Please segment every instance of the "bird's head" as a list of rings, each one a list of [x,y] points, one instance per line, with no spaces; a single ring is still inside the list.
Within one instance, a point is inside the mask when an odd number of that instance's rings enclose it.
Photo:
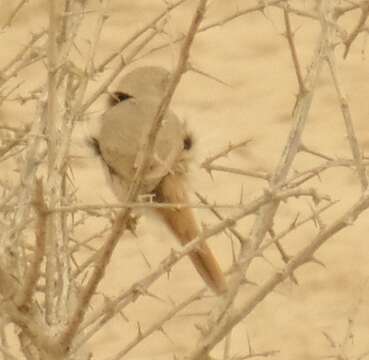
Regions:
[[[113,106],[120,102],[130,98],[138,97],[143,98],[161,99],[163,96],[170,80],[170,72],[162,67],[156,66],[144,66],[135,69],[123,76],[119,82],[116,90],[112,93],[110,101],[110,106]]]

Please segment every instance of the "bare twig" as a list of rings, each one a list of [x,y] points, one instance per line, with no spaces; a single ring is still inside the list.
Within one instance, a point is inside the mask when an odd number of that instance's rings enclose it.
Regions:
[[[166,322],[172,318],[189,305],[195,301],[200,300],[205,291],[202,289],[189,297],[185,300],[176,306],[170,311],[159,319],[152,325],[149,328],[142,332],[139,332],[134,340],[133,340],[115,355],[109,358],[109,360],[118,360],[122,358],[138,344],[144,339],[146,338],[156,331],[163,331],[163,326]]]
[[[161,19],[167,15],[171,11],[186,2],[188,0],[180,0],[168,5],[165,10],[156,16],[147,24],[143,26],[139,29],[135,31],[135,33],[130,36],[119,48],[119,49],[112,54],[106,57],[96,68],[96,72],[100,72],[104,70],[111,62],[122,54],[122,52],[142,35],[150,29],[154,29]]]
[[[29,307],[32,307],[32,310],[28,312],[20,311],[14,301],[19,289],[17,282],[15,282],[13,277],[8,274],[4,269],[0,268],[0,293],[2,296],[2,310],[27,336],[32,342],[36,346],[40,349],[42,349],[51,354],[55,354],[57,351],[57,347],[53,341],[52,337],[49,336],[44,325],[37,321],[35,315],[37,314],[37,310],[33,306],[33,304],[28,304]]]
[[[270,351],[254,352],[252,353],[247,355],[235,356],[230,359],[232,360],[243,360],[255,358],[264,357],[272,357],[278,354],[281,351],[275,350],[268,350]]]
[[[32,33],[31,39],[11,60],[5,65],[0,69],[0,74],[2,75],[6,73],[14,64],[22,59],[28,50],[30,50],[34,44],[46,34],[46,31],[40,31],[39,33],[33,34]]]
[[[57,5],[55,0],[49,1],[49,18],[48,41],[48,90],[47,113],[47,133],[48,155],[48,190],[51,197],[50,202],[50,206],[54,206],[57,191],[55,181],[53,174],[54,172],[58,146],[57,121],[57,55]],[[55,281],[56,271],[57,246],[55,216],[50,216],[48,222],[46,248],[46,292],[45,296],[46,314],[46,318],[49,324],[55,323],[55,311],[54,306],[56,287]]]
[[[216,153],[216,154],[209,157],[202,162],[201,166],[205,168],[210,165],[216,160],[220,158],[225,157],[231,152],[237,149],[245,146],[251,142],[250,138],[245,139],[247,140],[243,140],[234,144],[230,143],[223,149]]]
[[[274,234],[273,238],[263,243],[258,250],[258,254],[260,254],[260,255],[268,248],[273,244],[291,234],[291,233],[307,223],[313,221],[315,216],[321,214],[336,204],[338,202],[331,202],[315,210],[315,213],[302,219],[298,221],[296,217],[291,224],[284,230],[278,233]]]
[[[36,236],[36,244],[31,264],[27,272],[23,287],[17,299],[17,304],[20,309],[30,304],[33,292],[40,276],[40,271],[41,265],[45,251],[45,242],[47,222],[47,217],[48,215],[46,205],[44,202],[43,188],[42,181],[38,180],[36,183],[36,187],[34,199],[34,204],[37,215]]]
[[[348,36],[344,43],[345,45],[345,50],[343,56],[345,58],[346,58],[354,41],[364,27],[369,14],[369,1],[364,1],[359,5],[361,10],[361,13],[360,18],[357,24],[350,34]]]
[[[296,73],[298,83],[299,87],[299,94],[301,94],[305,92],[305,88],[302,75],[300,63],[299,64],[296,47],[294,41],[294,34],[291,28],[289,13],[288,5],[286,3],[284,10],[284,19],[285,23],[286,31],[285,35],[287,39],[291,53],[291,55]]]
[[[358,3],[352,3],[348,5],[339,7],[336,8],[335,12],[335,16],[339,17],[344,15],[349,12],[353,11],[360,8],[361,4],[360,2]],[[367,1],[365,0],[364,0],[365,2]],[[362,0],[361,2],[363,2]]]
[[[229,230],[240,242],[241,244],[246,242],[248,240],[243,236],[234,228],[232,226]],[[215,210],[215,207],[210,207],[211,212],[220,220],[224,220],[224,218],[219,212]],[[208,201],[200,194],[197,191],[195,194],[200,200],[202,202],[207,205],[208,205]]]
[[[300,145],[300,151],[302,151],[315,156],[319,158],[325,159],[325,160],[329,161],[333,161],[335,160],[331,157],[321,152],[311,148],[302,143]]]
[[[84,72],[84,77],[79,87],[78,95],[75,104],[75,112],[77,116],[82,114],[81,108],[88,84],[95,70],[94,67],[94,58],[97,50],[97,46],[100,39],[101,32],[105,22],[108,17],[106,13],[106,10],[109,4],[109,0],[102,1],[102,3],[99,16],[96,25],[95,29],[92,43],[90,44],[89,53],[88,53],[85,67]]]
[[[5,28],[11,26],[11,24],[14,19],[21,9],[28,1],[29,0],[20,0],[19,2],[11,13],[8,18],[4,24],[2,28],[4,29]]]
[[[58,207],[53,209],[49,209],[49,212],[72,212],[81,211],[100,210],[109,209],[134,208],[138,209],[147,208],[165,208],[180,209],[187,208],[210,209],[243,209],[248,205],[240,204],[228,204],[216,203],[212,204],[196,203],[168,203],[146,202],[126,202],[128,203],[106,204],[86,204]],[[9,205],[9,207],[2,210],[11,210],[12,205]]]
[[[232,329],[227,335],[225,339],[224,345],[223,356],[223,360],[229,360],[231,358],[230,355],[231,349],[232,333]]]
[[[10,151],[16,147],[25,143],[24,138],[26,137],[27,133],[28,132],[24,132],[22,133],[17,134],[16,138],[12,139],[9,143],[1,147],[0,148],[0,159]]]
[[[227,166],[217,165],[203,165],[203,167],[207,172],[211,174],[212,172],[213,171],[224,172],[237,175],[245,176],[268,181],[270,180],[270,174],[263,172],[259,171],[247,170],[240,169]]]
[[[237,10],[234,14],[228,15],[223,18],[219,20],[214,21],[204,25],[200,26],[198,30],[198,33],[204,32],[215,28],[220,27],[242,16],[259,11],[263,11],[266,7],[276,5],[281,3],[286,0],[271,0],[267,2],[261,2],[260,4],[251,6],[241,10]],[[160,45],[151,49],[141,56],[140,58],[146,57],[150,54],[168,47],[170,44],[166,43],[161,45]],[[171,45],[177,43],[184,39],[184,35],[181,35],[171,41]]]
[[[111,73],[106,80],[105,79],[95,92],[87,99],[83,105],[80,110],[81,113],[85,112],[101,95],[105,93],[108,87],[116,78],[122,71],[129,62],[157,35],[157,30],[152,30],[149,34],[145,36],[143,40],[126,56],[120,58],[120,62]]]
[[[337,70],[336,64],[336,60],[334,52],[334,48],[331,47],[328,53],[328,62],[340,105],[346,128],[347,135],[349,143],[351,148],[352,154],[354,159],[361,184],[362,191],[366,190],[368,186],[368,181],[365,168],[362,162],[362,157],[359,144],[354,129],[353,122],[349,105],[345,94],[343,89],[341,80]],[[330,27],[330,41],[333,41],[332,37],[333,37],[332,29]],[[369,2],[368,4],[368,13],[369,11]],[[329,23],[327,26],[329,27]]]
[[[29,66],[45,58],[45,55],[43,51],[42,51],[35,53],[31,53],[24,57],[25,58],[17,59],[16,65],[17,64],[12,70],[7,73],[0,74],[0,86],[3,87],[6,82],[7,82],[14,77],[18,76],[19,72]]]
[[[294,188],[317,176],[319,177],[321,173],[329,169],[337,167],[346,167],[348,168],[355,167],[355,160],[343,159],[334,160],[328,161],[322,164],[312,168],[306,170],[301,172],[298,172],[290,177],[283,185],[289,188]],[[365,167],[369,166],[369,160],[363,160],[362,163]]]

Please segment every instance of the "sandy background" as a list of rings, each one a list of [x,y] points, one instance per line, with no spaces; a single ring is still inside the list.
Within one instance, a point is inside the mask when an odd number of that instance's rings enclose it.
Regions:
[[[277,164],[291,124],[291,113],[297,91],[296,79],[286,40],[280,35],[284,30],[282,11],[268,8],[265,13],[253,13],[199,35],[191,52],[191,63],[228,83],[228,87],[193,73],[185,74],[176,94],[172,107],[179,116],[187,121],[197,141],[188,186],[218,202],[237,203],[242,186],[245,201],[256,197],[266,185],[262,181],[215,172],[213,181],[197,165],[228,143],[251,137],[254,141],[245,149],[240,150],[219,163],[247,169],[272,171]],[[368,215],[364,214],[354,226],[331,239],[318,253],[318,258],[326,264],[326,270],[316,265],[306,265],[296,273],[301,286],[286,283],[264,301],[233,333],[232,355],[247,354],[247,335],[251,340],[254,351],[281,350],[274,359],[315,359],[332,352],[322,332],[327,332],[338,341],[344,336],[347,322],[361,295],[363,300],[357,308],[351,354],[358,354],[367,349],[369,330],[368,288],[363,286],[368,276]],[[145,328],[171,307],[169,298],[177,302],[203,285],[187,259],[175,267],[169,279],[163,278],[151,288],[162,300],[143,298],[127,308],[125,314],[130,322],[118,317],[92,341],[95,359],[102,359],[120,349],[135,336],[137,320]],[[154,268],[175,244],[172,236],[152,215],[141,217],[138,229],[138,239],[127,233],[119,243],[105,279],[99,290],[111,296],[149,272],[142,253]],[[315,96],[304,138],[306,144],[331,156],[349,156],[343,121],[328,71],[324,68]],[[194,326],[217,300],[211,297],[195,304],[164,326],[170,340],[158,332],[128,354],[127,359],[173,359],[173,352],[180,353],[191,347],[198,333]],[[74,167],[74,179],[81,202],[116,201],[106,183],[99,163],[85,143],[86,138],[95,131],[104,103],[103,99],[94,108],[89,120],[78,127],[74,137],[73,154],[80,156]],[[368,63],[364,37],[360,36],[353,46],[348,59],[339,65],[350,103],[357,134],[364,151],[369,147],[368,117],[369,111],[367,96],[369,92]],[[112,51],[140,25],[145,23],[163,7],[163,1],[111,1],[111,16],[103,31],[97,61]],[[37,31],[47,23],[45,9],[38,1],[25,7],[16,19],[11,30],[1,34],[0,64],[4,64],[28,38],[30,32]],[[357,177],[349,169],[326,171],[320,180],[311,183],[341,202],[323,217],[326,223],[354,201],[360,189]],[[300,27],[296,35],[297,48],[304,71],[310,60],[319,30],[318,22],[292,17],[293,28]],[[32,120],[34,109],[32,104],[21,107],[13,102],[5,102],[1,110],[1,120],[9,124]],[[271,264],[257,259],[249,272],[249,279],[259,283],[282,265],[273,250],[266,253]],[[276,230],[281,230],[298,212],[308,215],[310,207],[306,201],[292,201],[282,206],[275,222]],[[249,1],[213,1],[206,20],[211,21],[253,3]],[[174,13],[169,22],[169,37],[185,31],[194,3],[190,2]],[[132,66],[158,64],[173,69],[178,46],[144,58]],[[25,80],[20,93],[36,88],[45,72],[43,63],[22,71],[17,80]],[[223,234],[210,241],[224,270],[231,264],[230,240]],[[310,224],[287,239],[287,251],[292,254],[304,243],[309,241],[317,230]],[[95,14],[90,14],[81,30],[78,44],[82,53],[86,50]],[[101,219],[92,218],[74,236],[83,240],[89,232],[105,225]],[[301,170],[319,163],[314,157],[299,154],[294,168]],[[199,221],[213,225],[216,221],[206,210],[197,210]],[[15,4],[2,0],[0,24]],[[359,15],[356,11],[355,18],[344,18],[341,23],[349,31]],[[247,235],[251,219],[238,224],[238,230]],[[308,10],[313,8],[315,1],[300,1]],[[15,169],[8,165],[5,176],[12,177]],[[81,57],[74,51],[75,63],[83,65]],[[212,354],[219,356],[223,349],[219,345]],[[103,79],[97,78],[91,90]],[[90,8],[96,8],[93,1]]]

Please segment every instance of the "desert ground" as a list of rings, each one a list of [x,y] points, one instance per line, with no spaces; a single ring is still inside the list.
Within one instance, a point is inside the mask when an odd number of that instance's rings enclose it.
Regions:
[[[268,7],[264,12],[253,12],[199,34],[196,38],[190,57],[191,65],[221,80],[224,84],[194,72],[185,72],[170,108],[186,123],[195,140],[188,183],[191,199],[196,202],[195,191],[218,203],[238,204],[241,192],[244,203],[257,197],[268,186],[264,180],[214,171],[212,178],[199,166],[205,159],[230,143],[250,138],[249,144],[220,160],[218,164],[256,171],[272,172],[278,163],[291,126],[292,113],[298,88],[295,72],[286,38],[282,35],[285,30],[281,8]],[[352,226],[332,237],[315,255],[325,266],[309,263],[295,273],[299,285],[286,281],[257,306],[255,310],[233,330],[231,342],[231,356],[248,354],[248,340],[254,352],[279,351],[270,358],[311,360],[335,353],[325,333],[339,343],[347,333],[348,321],[352,320],[352,338],[347,345],[347,353],[356,357],[368,350],[369,322],[368,253],[368,212],[364,212]],[[163,277],[149,289],[158,298],[145,296],[130,305],[121,317],[116,317],[89,342],[95,359],[103,359],[119,350],[136,335],[138,321],[143,330],[171,308],[172,301],[177,302],[203,286],[201,279],[193,269],[188,259],[177,263],[168,277]],[[140,218],[136,236],[126,232],[118,244],[98,292],[114,298],[118,289],[125,288],[157,266],[173,247],[178,247],[173,236],[150,211],[145,211]],[[303,141],[308,146],[334,158],[351,156],[341,112],[328,67],[324,64],[315,93]],[[106,98],[101,98],[91,110],[87,120],[77,125],[73,137],[72,150],[73,180],[80,203],[117,202],[107,183],[99,160],[88,145],[88,138],[97,131],[101,115],[106,107]],[[173,359],[173,354],[183,354],[194,346],[200,333],[194,325],[201,321],[217,300],[210,292],[207,297],[195,303],[164,325],[165,333],[157,332],[127,354],[126,359]],[[369,149],[369,131],[367,34],[361,34],[353,45],[347,58],[342,60],[342,49],[338,47],[339,70],[349,102],[357,136],[364,153]],[[116,49],[126,37],[164,8],[166,2],[157,0],[110,1],[109,17],[102,31],[97,54],[97,62]],[[47,10],[43,1],[30,1],[19,13],[10,27],[1,33],[0,63],[5,64],[27,40],[29,34],[47,26]],[[321,217],[327,224],[342,213],[360,194],[360,185],[354,169],[334,168],[308,183],[339,202]],[[319,21],[291,15],[292,27],[296,29],[295,42],[303,74],[311,60],[319,33]],[[257,285],[244,286],[241,296],[245,296],[283,265],[274,248],[265,252],[266,260],[256,258],[246,277]],[[35,102],[28,102],[22,106],[13,100],[2,104],[0,122],[8,124],[31,123],[35,113]],[[168,32],[159,36],[158,43],[169,40],[187,29],[196,2],[190,1],[170,14]],[[298,213],[305,215],[311,212],[309,200],[292,200],[282,204],[274,221],[275,231],[283,230]],[[173,45],[143,57],[130,65],[127,70],[144,65],[159,65],[171,70],[175,67],[179,44]],[[36,65],[23,69],[16,79],[22,82],[20,93],[26,94],[46,79],[45,63],[41,61]],[[255,2],[233,1],[212,1],[204,22],[219,19]],[[223,233],[208,241],[225,271],[233,263],[230,239]],[[311,222],[289,236],[285,243],[287,252],[292,255],[305,243],[309,242],[317,231],[316,226]],[[93,12],[87,15],[78,37],[78,50],[74,51],[75,63],[81,65],[97,15]],[[82,239],[106,225],[106,220],[91,216],[73,237]],[[292,169],[298,171],[319,164],[321,160],[309,154],[300,153]],[[206,209],[195,209],[198,222],[207,225],[216,224],[216,218]],[[340,24],[349,32],[356,23],[360,13],[355,12],[343,19]],[[11,2],[1,0],[0,23],[4,21],[15,5]],[[13,163],[5,162],[1,177],[9,181],[16,176]],[[250,217],[237,224],[237,229],[246,236],[255,218]],[[316,4],[313,0],[294,2],[312,12]],[[223,342],[210,353],[215,358],[223,358]],[[103,77],[96,77],[89,86],[90,93],[100,84]],[[92,1],[88,8],[95,9],[99,3]],[[97,248],[103,237],[91,243]],[[232,213],[233,209],[221,210],[224,215]]]

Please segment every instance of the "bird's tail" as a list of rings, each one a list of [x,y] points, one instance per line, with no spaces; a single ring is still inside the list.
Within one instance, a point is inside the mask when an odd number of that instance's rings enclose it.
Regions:
[[[225,292],[227,288],[226,281],[217,261],[212,252],[205,242],[204,242],[189,254],[189,256],[196,269],[207,284],[215,293],[220,294]],[[193,212],[191,208],[183,208],[179,209],[167,208],[159,208],[158,210],[165,221],[174,233],[182,245],[185,245],[192,240],[197,237],[199,233],[199,229],[195,220]],[[187,194],[181,176],[172,174],[165,176],[156,189],[157,200],[161,202],[176,203],[184,203],[188,202]]]

